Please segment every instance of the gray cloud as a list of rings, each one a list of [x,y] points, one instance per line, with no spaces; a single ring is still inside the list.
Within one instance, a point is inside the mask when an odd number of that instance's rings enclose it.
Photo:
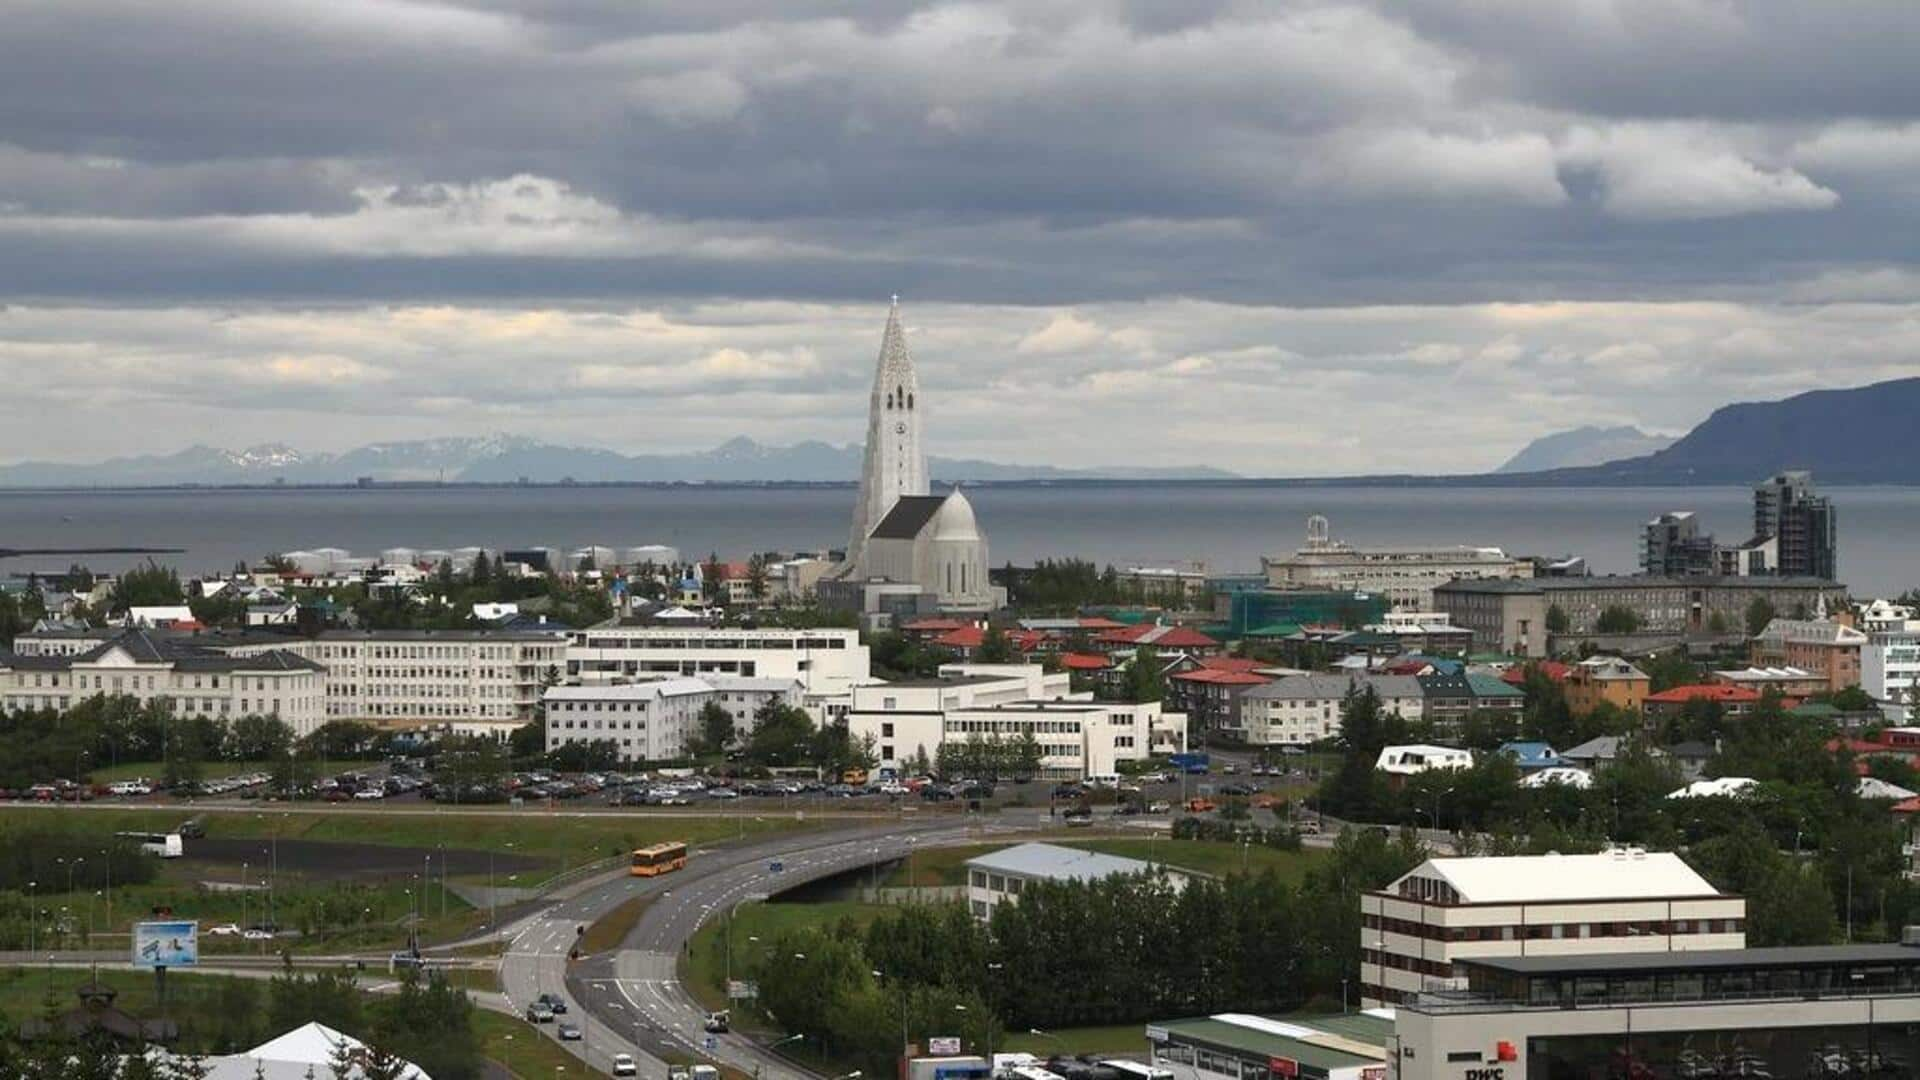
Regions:
[[[30,389],[23,399],[90,407],[43,374],[50,355],[102,379],[161,423],[217,414],[288,435],[337,436],[341,411],[381,434],[643,418],[652,443],[698,441],[736,415],[796,436],[851,438],[874,300],[901,291],[957,352],[969,378],[1019,399],[953,406],[955,453],[1088,460],[1096,425],[1157,416],[1135,403],[1175,391],[1220,408],[1258,401],[1286,414],[1245,445],[1224,444],[1204,411],[1163,415],[1171,456],[1270,472],[1428,466],[1318,419],[1362,411],[1396,431],[1426,431],[1460,467],[1492,463],[1533,430],[1592,420],[1681,428],[1724,399],[1910,371],[1915,355],[1896,327],[1913,322],[1920,85],[1906,43],[1920,38],[1920,7],[1872,2],[1837,13],[1781,0],[1435,0],[1161,5],[1120,0],[885,4],[522,0],[158,5],[76,0],[14,12],[0,41],[0,300],[0,369]],[[448,311],[493,328],[511,311],[556,320],[558,338],[464,337],[421,349],[394,312]],[[627,338],[641,315],[688,313],[731,334],[677,328],[674,348]],[[1498,326],[1502,312],[1576,312],[1525,328]],[[1000,446],[994,419],[1025,421],[1023,446]],[[1319,441],[1310,467],[1266,456]],[[1484,407],[1469,400],[1477,379],[1504,396]]]

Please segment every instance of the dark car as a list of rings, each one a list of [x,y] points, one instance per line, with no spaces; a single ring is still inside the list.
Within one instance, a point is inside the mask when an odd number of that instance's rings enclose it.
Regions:
[[[933,785],[929,785],[920,792],[922,799],[931,802],[954,800],[956,796],[951,790]]]

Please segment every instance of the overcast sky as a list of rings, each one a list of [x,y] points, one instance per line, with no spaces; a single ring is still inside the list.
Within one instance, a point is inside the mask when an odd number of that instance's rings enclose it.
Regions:
[[[51,0],[8,7],[0,56],[0,460],[65,459],[271,441],[329,450],[381,439],[504,431],[631,451],[701,449],[730,438],[857,440],[888,294],[901,294],[928,401],[931,453],[1035,464],[1210,464],[1259,475],[1482,470],[1537,435],[1593,422],[1681,432],[1722,403],[1920,373],[1920,64],[1920,5],[1907,0],[1828,6],[1796,0],[1413,0],[1341,4],[1041,0],[972,4],[709,0],[472,0],[466,3]]]

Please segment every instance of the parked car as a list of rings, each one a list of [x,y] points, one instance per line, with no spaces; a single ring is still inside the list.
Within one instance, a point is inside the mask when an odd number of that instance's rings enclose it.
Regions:
[[[245,941],[271,941],[275,935],[267,930],[259,928],[249,928],[243,932],[242,936]]]
[[[356,791],[351,798],[357,801],[366,801],[381,800],[385,798],[385,792],[379,787],[367,787]]]
[[[240,927],[233,923],[226,923],[213,926],[207,929],[206,933],[212,936],[239,936],[242,932]]]
[[[1211,798],[1198,797],[1187,800],[1186,809],[1189,813],[1205,813],[1217,810],[1217,805]]]

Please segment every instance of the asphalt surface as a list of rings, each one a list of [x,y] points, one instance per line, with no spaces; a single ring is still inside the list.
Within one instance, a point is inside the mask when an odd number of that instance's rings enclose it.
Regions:
[[[664,1077],[667,1057],[715,1061],[767,1080],[813,1080],[813,1074],[740,1034],[710,1036],[703,1030],[707,1012],[679,983],[677,961],[695,932],[709,920],[724,918],[733,906],[866,866],[906,858],[910,850],[1010,834],[1045,824],[1045,812],[964,819],[949,815],[856,828],[782,835],[738,847],[694,848],[685,870],[653,878],[618,877],[597,883],[506,928],[509,948],[500,965],[505,999],[519,1012],[542,993],[559,995],[569,1006],[561,1020],[580,1026],[584,1038],[566,1045],[596,1071],[609,1072],[614,1053],[634,1054],[645,1077]],[[633,897],[654,897],[618,951],[569,963],[567,957],[581,929]],[[560,1025],[541,1025],[551,1037]]]

